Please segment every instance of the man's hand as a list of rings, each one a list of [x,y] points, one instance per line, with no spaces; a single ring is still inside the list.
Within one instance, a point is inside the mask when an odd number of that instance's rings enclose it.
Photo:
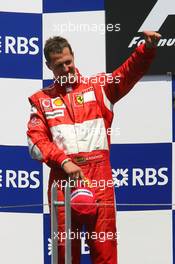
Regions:
[[[71,161],[66,162],[63,166],[63,170],[67,173],[66,174],[73,179],[77,180],[78,179],[84,179],[84,175],[80,167],[75,164]]]
[[[156,47],[158,42],[161,37],[162,36],[158,33],[153,31],[145,31],[143,32],[146,44],[147,49],[148,48],[151,48]]]

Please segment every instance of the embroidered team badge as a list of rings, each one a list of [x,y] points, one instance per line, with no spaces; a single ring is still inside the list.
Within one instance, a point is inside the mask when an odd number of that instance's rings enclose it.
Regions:
[[[76,96],[75,100],[76,104],[80,105],[83,104],[84,101],[83,96],[84,95],[76,95]]]

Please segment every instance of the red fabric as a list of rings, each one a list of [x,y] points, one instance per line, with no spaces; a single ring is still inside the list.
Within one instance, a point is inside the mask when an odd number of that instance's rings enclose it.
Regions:
[[[86,177],[90,179],[91,181],[96,180],[98,184],[98,186],[94,188],[95,196],[98,203],[97,212],[95,218],[91,218],[91,221],[85,221],[86,235],[87,242],[90,247],[91,255],[91,259],[93,264],[112,264],[117,263],[117,236],[115,210],[114,188],[110,186],[108,188],[107,183],[110,178],[111,180],[111,169],[109,161],[109,156],[106,152],[105,158],[100,162],[96,163],[95,162],[84,165],[80,165]],[[77,221],[77,218],[75,218],[75,214],[72,213],[72,232],[76,233],[76,238],[72,242],[72,264],[79,264],[80,258],[80,254],[81,246],[79,238],[82,230],[82,221]],[[59,207],[58,212],[58,231],[60,235],[65,233],[65,226],[64,207]],[[64,256],[65,246],[64,239],[58,241],[58,249],[59,263],[63,264],[65,260]],[[64,195],[62,191],[58,188],[58,200],[63,201],[64,199]],[[107,185],[103,187],[100,183],[103,179]],[[50,188],[48,194],[50,198]],[[109,239],[107,238],[109,235]]]
[[[75,187],[76,188],[72,188],[71,195],[71,205],[73,217],[78,221],[83,224],[83,223],[87,223],[93,219],[96,215],[97,211],[96,199],[95,197],[94,188],[86,187],[82,183],[82,181],[78,181],[80,182],[76,182]]]
[[[58,130],[58,143],[51,133],[52,128],[64,124],[84,124],[85,121],[102,119],[106,130],[111,127],[113,117],[113,113],[110,109],[109,102],[113,104],[129,92],[134,85],[143,75],[147,70],[155,54],[155,49],[146,49],[144,45],[140,45],[124,64],[112,73],[113,79],[120,75],[120,83],[115,82],[109,83],[107,80],[107,75],[101,74],[99,76],[104,76],[104,83],[102,86],[99,82],[94,83],[92,78],[89,79],[88,83],[84,83],[82,80],[72,85],[72,91],[68,93],[59,84],[55,84],[34,94],[29,100],[34,108],[28,126],[28,135],[30,142],[31,155],[35,158],[46,163],[51,167],[48,192],[49,202],[51,186],[55,179],[59,183],[68,179],[64,172],[60,166],[62,161],[69,157],[82,168],[85,175],[89,180],[104,181],[112,180],[109,154],[110,144],[110,138],[109,134],[107,135],[108,143],[108,149],[98,149],[98,147],[92,151],[85,150],[85,152],[77,151],[69,153],[65,150],[70,148],[71,143],[80,148],[78,136],[76,142],[69,141],[64,145],[65,139],[61,138]],[[103,234],[111,233],[112,239],[107,239],[102,242],[98,239],[88,238],[88,243],[90,247],[91,256],[93,264],[117,264],[116,224],[114,200],[114,188],[106,185],[103,191],[99,186],[94,187],[95,197],[99,205],[97,209],[96,218],[92,221],[86,224],[86,229],[90,235],[94,232],[98,234]],[[72,264],[79,264],[80,256],[80,239],[77,238],[72,241]],[[59,233],[64,232],[64,207],[60,207],[58,211]],[[83,103],[78,97],[90,90],[95,95],[95,99],[89,102]],[[80,232],[83,224],[76,220],[72,214],[72,231],[76,232]],[[64,241],[59,241],[59,264],[64,264]],[[64,193],[59,184],[58,191],[58,199],[64,200]],[[57,112],[60,112],[57,116],[50,118],[54,113],[54,108],[58,107]],[[98,137],[99,142],[103,142],[105,147],[105,138]],[[82,139],[81,144],[85,143]],[[57,97],[58,101],[54,101]]]

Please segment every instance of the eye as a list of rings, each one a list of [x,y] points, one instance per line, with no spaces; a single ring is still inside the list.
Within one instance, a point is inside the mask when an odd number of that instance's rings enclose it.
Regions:
[[[67,60],[65,63],[66,65],[70,65],[72,61],[71,60]]]

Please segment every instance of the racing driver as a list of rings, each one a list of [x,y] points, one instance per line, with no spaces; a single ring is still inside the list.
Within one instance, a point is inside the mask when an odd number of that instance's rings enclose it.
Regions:
[[[111,74],[102,73],[89,78],[83,77],[75,66],[74,61],[74,54],[70,45],[66,39],[58,36],[48,39],[45,44],[44,51],[47,67],[53,72],[54,78],[53,84],[33,94],[29,99],[31,106],[31,115],[29,120],[27,133],[30,153],[33,158],[46,163],[51,168],[48,189],[48,198],[50,204],[51,194],[51,186],[54,181],[60,182],[66,179],[82,179],[85,177],[90,181],[94,180],[98,183],[100,180],[104,180],[106,184],[104,189],[99,188],[98,184],[94,188],[95,199],[98,206],[96,216],[90,224],[86,223],[86,231],[90,234],[97,234],[96,238],[88,235],[87,242],[90,248],[90,255],[93,264],[117,264],[116,218],[115,217],[114,186],[108,181],[112,181],[112,176],[110,164],[110,133],[108,133],[113,119],[113,105],[130,91],[135,84],[145,73],[148,69],[154,57],[157,44],[161,36],[160,34],[150,31],[144,31],[145,43],[138,46],[128,59],[118,68]],[[81,240],[77,236],[72,242],[72,264],[80,264]],[[59,233],[64,231],[64,208],[60,206],[58,210],[59,224],[58,229]],[[58,246],[58,260],[60,264],[63,264],[65,260],[64,253],[64,241],[59,241]],[[79,220],[72,219],[72,232],[78,233],[82,229],[82,224]],[[59,200],[64,200],[64,191],[58,186],[58,194]],[[98,234],[104,234],[103,242],[99,239]]]

